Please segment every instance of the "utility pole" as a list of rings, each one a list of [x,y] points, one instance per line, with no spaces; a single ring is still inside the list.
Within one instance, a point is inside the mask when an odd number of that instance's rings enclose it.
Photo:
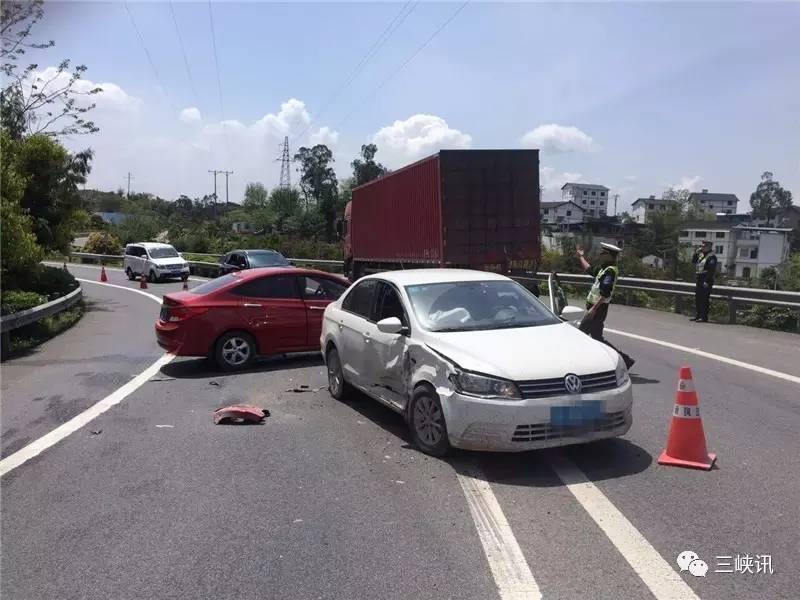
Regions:
[[[213,205],[213,214],[216,219],[216,212],[217,190],[217,174],[221,172],[217,170],[208,170],[208,172],[213,174],[214,178],[214,182]]]
[[[135,178],[132,176],[130,172],[129,171],[126,178],[127,182],[127,199],[130,199],[130,188],[131,180]]]
[[[614,197],[614,214],[616,217],[617,213],[617,201],[618,203],[619,194],[615,194]]]
[[[228,184],[228,176],[234,173],[233,171],[220,171],[222,172],[220,173],[225,175],[226,197],[226,209],[229,202],[229,198],[228,191],[229,191]]]
[[[289,141],[288,136],[285,136],[284,142],[282,146],[282,153],[281,157],[275,160],[281,162],[281,170],[279,187],[282,189],[289,189],[291,186],[291,176],[290,178],[291,160],[289,150]]]

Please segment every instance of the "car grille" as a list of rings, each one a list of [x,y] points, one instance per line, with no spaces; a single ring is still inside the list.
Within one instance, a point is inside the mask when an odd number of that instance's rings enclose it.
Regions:
[[[164,267],[168,269],[177,270],[182,269],[183,265],[181,264],[169,264]]]
[[[537,398],[562,395],[567,394],[564,378],[556,378],[516,382],[524,399]],[[604,372],[580,376],[582,387],[581,393],[589,393],[609,389],[617,387],[615,371]]]
[[[530,442],[582,436],[586,434],[613,430],[624,425],[626,414],[625,410],[605,414],[601,419],[579,425],[561,426],[553,426],[548,423],[517,426],[512,438],[512,442]]]

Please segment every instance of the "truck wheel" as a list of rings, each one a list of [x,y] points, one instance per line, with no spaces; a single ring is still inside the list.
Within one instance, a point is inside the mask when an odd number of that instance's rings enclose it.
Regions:
[[[362,262],[357,261],[353,261],[352,266],[352,276],[351,281],[355,282],[359,279],[364,276],[365,267]]]
[[[444,415],[438,395],[428,386],[422,385],[415,390],[412,397],[409,415],[409,425],[413,441],[418,448],[427,454],[438,457],[444,456],[450,449],[446,424]]]

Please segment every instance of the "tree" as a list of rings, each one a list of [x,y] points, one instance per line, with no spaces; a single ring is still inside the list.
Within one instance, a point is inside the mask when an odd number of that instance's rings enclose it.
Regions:
[[[765,218],[767,226],[770,226],[770,217],[780,211],[787,210],[792,204],[792,196],[791,192],[781,187],[778,181],[773,179],[773,173],[767,171],[762,174],[761,181],[758,185],[754,193],[751,194],[750,201],[753,216],[759,218]]]
[[[355,159],[351,164],[353,168],[354,176],[353,178],[355,182],[354,187],[365,184],[386,174],[388,171],[384,166],[379,163],[375,162],[374,158],[378,147],[374,144],[361,145],[361,158]]]
[[[38,73],[38,64],[32,63],[20,70],[19,60],[30,50],[49,48],[56,44],[51,40],[45,43],[36,43],[29,39],[34,25],[44,16],[43,0],[35,0],[27,2],[0,2],[0,56],[2,63],[0,70],[4,77],[3,87],[0,91],[0,119],[11,137],[18,140],[25,134],[45,133],[53,137],[93,133],[99,130],[95,124],[84,117],[96,106],[89,99],[103,90],[99,87],[88,87],[82,77],[87,68],[84,64],[72,67],[69,60],[64,60],[53,70]]]
[[[707,216],[702,209],[698,198],[691,199],[691,192],[687,189],[669,188],[662,193],[662,199],[674,202],[677,208],[677,212],[685,218],[690,220],[697,219],[702,219]],[[709,217],[713,220],[713,214]]]
[[[246,187],[244,196],[243,207],[246,211],[253,211],[259,209],[267,208],[269,198],[267,190],[261,183],[256,182],[254,183],[248,183]]]
[[[324,221],[325,237],[328,242],[332,241],[334,236],[334,223],[338,207],[338,182],[334,171],[330,164],[334,162],[331,151],[327,146],[320,144],[311,148],[301,147],[294,157],[295,161],[299,162],[301,175],[300,186],[308,207],[309,202],[313,202],[315,208],[321,215]]]
[[[288,219],[299,212],[300,202],[300,196],[298,191],[293,188],[275,188],[270,195],[269,208],[274,217],[274,225],[278,231],[283,231],[286,223]]]
[[[119,239],[111,233],[105,232],[93,232],[88,237],[83,251],[96,254],[117,255],[122,252],[122,245]]]

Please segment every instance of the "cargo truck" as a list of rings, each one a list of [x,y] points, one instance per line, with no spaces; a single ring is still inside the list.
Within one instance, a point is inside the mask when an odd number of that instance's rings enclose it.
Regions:
[[[346,274],[352,281],[370,272],[406,268],[435,267],[465,267],[508,274],[521,271],[535,271],[540,258],[539,167],[538,150],[444,150],[354,189],[339,228],[343,241]]]

